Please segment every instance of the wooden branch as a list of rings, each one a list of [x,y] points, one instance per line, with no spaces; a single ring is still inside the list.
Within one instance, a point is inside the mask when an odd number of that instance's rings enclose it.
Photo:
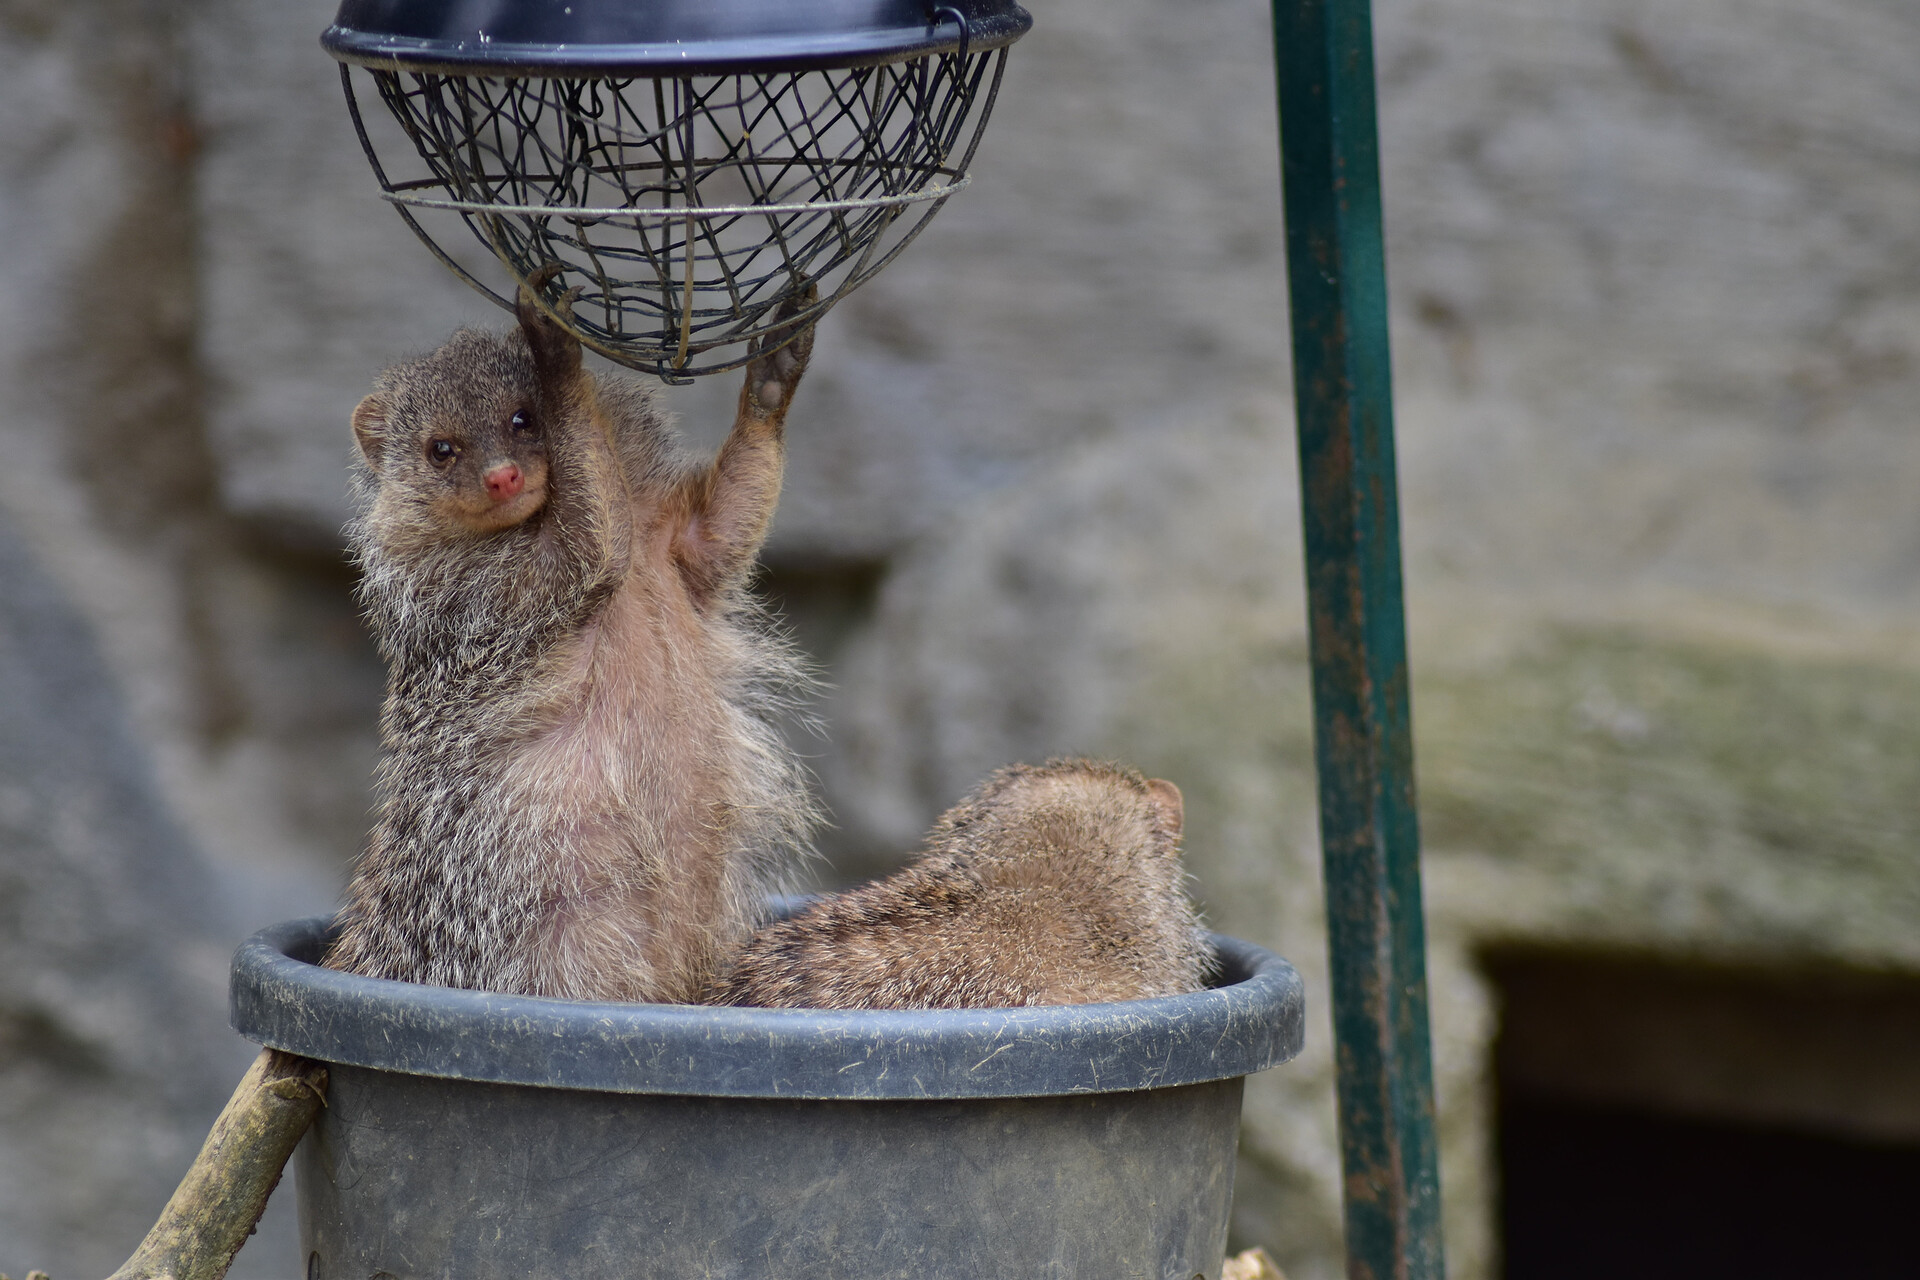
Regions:
[[[109,1280],[222,1280],[241,1246],[251,1235],[291,1153],[324,1102],[327,1073],[322,1063],[267,1049],[256,1058],[218,1118],[200,1152],[153,1227],[134,1254]]]

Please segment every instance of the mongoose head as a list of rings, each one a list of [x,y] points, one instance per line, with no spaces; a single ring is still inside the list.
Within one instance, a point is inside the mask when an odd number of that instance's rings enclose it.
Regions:
[[[429,537],[487,536],[522,525],[546,506],[550,478],[544,427],[560,414],[576,411],[583,377],[578,344],[534,306],[523,287],[517,329],[504,335],[463,329],[435,353],[388,370],[350,416],[354,435],[374,482],[376,515],[389,530],[404,526]]]

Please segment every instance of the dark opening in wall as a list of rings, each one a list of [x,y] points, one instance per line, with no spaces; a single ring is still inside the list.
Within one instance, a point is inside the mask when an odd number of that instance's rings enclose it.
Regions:
[[[1501,1030],[1495,1053],[1502,1232],[1506,1280],[1723,1280],[1912,1280],[1920,1271],[1920,1023],[1920,979],[1844,972],[1784,973],[1544,951],[1503,950],[1484,957],[1501,997]]]

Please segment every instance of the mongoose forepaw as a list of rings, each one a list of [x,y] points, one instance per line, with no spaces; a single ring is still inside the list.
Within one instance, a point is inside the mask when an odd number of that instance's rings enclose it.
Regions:
[[[774,330],[769,335],[754,340],[746,380],[747,393],[754,406],[763,412],[776,413],[787,407],[810,358],[815,328],[810,321],[790,340],[784,340],[792,330],[779,328],[780,322],[805,312],[818,303],[818,287],[810,286],[805,292],[788,299],[774,314]],[[769,338],[784,345],[763,353]]]
[[[570,326],[572,305],[583,290],[579,286],[569,289],[549,306],[543,306],[539,300],[539,291],[564,269],[561,263],[549,262],[527,277],[518,290],[515,313],[543,378],[566,380],[579,373],[581,365],[580,344]]]

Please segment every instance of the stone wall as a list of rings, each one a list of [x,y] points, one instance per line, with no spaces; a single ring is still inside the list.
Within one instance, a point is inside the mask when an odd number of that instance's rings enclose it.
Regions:
[[[1920,325],[1920,14],[1880,0],[1381,1],[1376,14],[1412,642],[1451,1273],[1467,1280],[1496,1273],[1488,1079],[1500,1012],[1486,957],[1527,948],[1754,968],[1920,973],[1913,781],[1920,773]],[[246,1057],[220,1023],[223,953],[264,921],[328,908],[364,826],[380,671],[355,622],[338,553],[349,410],[382,363],[498,314],[443,273],[373,194],[307,3],[0,2],[0,201],[11,286],[0,309],[0,518],[6,522],[0,827],[0,1271],[105,1272],[138,1238]],[[1121,756],[1184,787],[1197,889],[1217,925],[1280,948],[1306,972],[1316,1013],[1306,1058],[1251,1082],[1237,1234],[1273,1248],[1295,1280],[1338,1275],[1338,1210],[1266,11],[1251,0],[1035,0],[1036,30],[1016,51],[974,184],[888,273],[831,315],[793,421],[790,481],[769,555],[769,586],[835,682],[815,763],[838,826],[829,843],[838,878],[883,868],[976,776],[1000,762],[1073,750]],[[672,394],[695,440],[714,440],[733,390],[717,382]],[[1694,1109],[1736,1106],[1735,1091],[1668,1069],[1658,1087]],[[284,1220],[242,1255],[242,1275],[293,1269]],[[1911,1142],[1910,1111],[1859,1102]]]

